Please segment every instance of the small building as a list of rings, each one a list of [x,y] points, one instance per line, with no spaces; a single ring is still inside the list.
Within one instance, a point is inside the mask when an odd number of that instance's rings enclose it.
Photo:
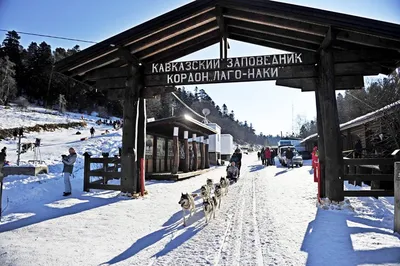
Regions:
[[[206,164],[209,160],[208,154],[203,147],[208,146],[208,137],[217,133],[216,130],[186,115],[183,116],[171,117],[148,122],[147,126],[145,168],[146,175],[149,179],[153,175],[161,173],[171,173],[174,159],[173,138],[175,134],[178,138],[178,151],[179,161],[178,172],[189,172],[209,168]],[[193,161],[193,164],[186,166],[186,157]],[[189,147],[189,155],[185,151],[185,141]],[[196,155],[192,152],[196,151]]]
[[[394,119],[399,119],[400,107],[400,100],[375,111],[356,118],[340,125],[342,140],[342,150],[353,150],[356,142],[360,140],[363,148],[369,152],[373,152],[373,146],[385,145],[382,143],[385,136],[390,119],[388,118],[395,116]],[[311,152],[314,146],[318,146],[318,134],[315,133],[302,140],[300,145],[304,145],[306,150]],[[390,149],[385,152],[391,153],[395,148],[386,147]],[[400,121],[397,121],[398,124]]]
[[[217,165],[221,158],[221,128],[218,124],[214,123],[208,123],[207,125],[215,130],[217,133],[209,136],[209,147],[210,163]]]

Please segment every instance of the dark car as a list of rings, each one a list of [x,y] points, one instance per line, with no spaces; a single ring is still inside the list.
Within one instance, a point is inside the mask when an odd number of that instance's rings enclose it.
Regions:
[[[312,156],[310,152],[308,151],[299,151],[299,153],[302,157],[304,160],[308,160],[312,159]]]

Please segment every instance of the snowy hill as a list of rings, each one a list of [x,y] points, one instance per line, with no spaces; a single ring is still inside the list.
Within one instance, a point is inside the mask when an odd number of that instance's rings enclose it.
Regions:
[[[232,185],[216,213],[216,217],[206,226],[200,197],[196,198],[196,213],[189,219],[187,227],[183,227],[181,208],[178,203],[181,192],[197,193],[208,177],[217,182],[225,173],[225,166],[202,175],[179,182],[146,181],[146,189],[150,192],[146,197],[134,200],[120,196],[118,192],[94,190],[88,193],[83,192],[83,153],[87,151],[99,156],[103,149],[110,150],[111,154],[116,153],[121,143],[121,131],[113,131],[107,126],[97,126],[94,121],[99,118],[85,116],[88,126],[84,128],[77,128],[27,134],[26,140],[42,138],[41,157],[49,165],[50,173],[35,177],[23,176],[9,176],[5,178],[3,188],[3,217],[0,223],[0,265],[26,266],[49,265],[272,265],[400,265],[400,238],[392,232],[394,203],[392,198],[350,198],[351,208],[344,210],[325,210],[316,207],[317,186],[313,181],[310,162],[306,162],[303,168],[288,169],[278,166],[262,167],[254,152],[244,156],[241,176],[238,183]],[[72,196],[62,197],[64,186],[61,170],[61,154],[65,154],[70,146],[76,149],[78,156],[72,181]],[[0,144],[8,147],[8,159],[13,162],[16,158],[16,141],[4,139]],[[81,142],[81,137],[88,137],[91,125],[96,129],[95,137]],[[23,162],[33,158],[33,151],[22,155]],[[79,119],[81,114],[70,114],[71,119]],[[55,115],[53,122],[59,117],[60,121],[68,117]],[[101,135],[106,129],[110,130],[109,134]],[[51,122],[48,113],[44,120]],[[82,135],[74,135],[79,130]]]

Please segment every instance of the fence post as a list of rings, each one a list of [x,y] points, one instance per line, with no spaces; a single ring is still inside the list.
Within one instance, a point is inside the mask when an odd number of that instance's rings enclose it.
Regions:
[[[89,192],[90,177],[89,173],[90,169],[90,161],[91,155],[88,153],[86,152],[82,155],[84,155],[84,180],[83,191],[88,192]]]
[[[394,165],[394,232],[396,232],[400,234],[400,162],[395,162]]]

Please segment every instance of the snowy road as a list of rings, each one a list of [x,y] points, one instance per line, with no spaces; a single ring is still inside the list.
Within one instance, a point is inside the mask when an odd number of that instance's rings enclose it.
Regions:
[[[37,193],[49,193],[39,197],[40,200],[31,199],[31,204],[24,204],[7,211],[0,227],[0,265],[167,265],[350,265],[400,265],[400,239],[392,234],[390,218],[392,205],[386,199],[361,201],[354,198],[355,213],[316,210],[315,203],[316,186],[309,172],[310,166],[289,170],[279,167],[262,167],[253,155],[244,155],[241,180],[229,188],[228,196],[223,198],[221,208],[216,212],[216,217],[206,226],[200,198],[196,199],[197,211],[189,221],[187,227],[183,227],[180,207],[177,203],[181,192],[197,192],[209,177],[216,182],[225,172],[225,167],[221,167],[204,175],[178,182],[146,182],[150,193],[145,199],[125,200],[118,197],[116,192],[103,192],[81,193],[81,178],[73,181],[73,197],[66,199],[50,190],[62,191],[62,180],[53,180],[40,185]]]

